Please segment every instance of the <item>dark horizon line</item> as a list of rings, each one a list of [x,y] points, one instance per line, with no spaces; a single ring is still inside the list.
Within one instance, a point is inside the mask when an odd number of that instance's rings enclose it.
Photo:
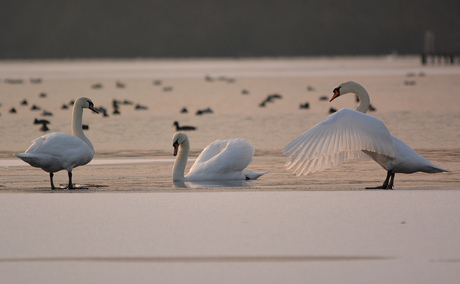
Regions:
[[[0,57],[0,61],[31,60],[103,60],[137,60],[135,59],[144,60],[144,59],[151,60],[161,59],[170,60],[175,60],[179,59],[184,60],[205,59],[244,59],[267,58],[309,58],[318,57],[316,58],[325,57],[370,57],[393,56],[401,56],[405,57],[412,56],[420,56],[422,52],[418,53],[394,53],[356,54],[331,54],[309,55],[265,55],[243,56],[178,56],[174,57],[166,56],[143,56],[121,57],[113,57],[109,56],[105,57],[88,56],[76,57],[6,57],[4,58]]]

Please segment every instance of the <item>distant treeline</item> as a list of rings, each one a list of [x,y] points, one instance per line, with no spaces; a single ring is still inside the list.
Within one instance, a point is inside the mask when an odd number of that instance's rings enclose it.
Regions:
[[[83,0],[3,0],[0,12],[0,59],[59,58],[203,57],[299,56],[388,54],[394,51],[405,54],[415,54],[423,52],[423,37],[426,30],[434,31],[436,51],[460,51],[460,1],[456,0],[368,0],[218,0],[140,0],[118,1]]]

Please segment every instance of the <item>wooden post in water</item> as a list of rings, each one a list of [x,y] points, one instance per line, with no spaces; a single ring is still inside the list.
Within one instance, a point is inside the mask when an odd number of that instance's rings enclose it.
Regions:
[[[429,30],[427,30],[424,35],[424,41],[422,57],[422,65],[426,65],[428,60],[430,60],[432,64],[433,62],[434,64],[435,43],[435,37],[433,32]]]

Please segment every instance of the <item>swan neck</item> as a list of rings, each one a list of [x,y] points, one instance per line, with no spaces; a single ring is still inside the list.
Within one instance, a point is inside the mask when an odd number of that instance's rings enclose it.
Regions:
[[[370,104],[370,99],[368,94],[366,90],[361,86],[356,84],[355,89],[353,92],[354,93],[358,96],[359,100],[359,103],[356,109],[356,111],[363,112],[361,113],[365,113],[368,111]]]
[[[73,106],[72,125],[72,135],[73,135],[79,138],[85,142],[89,147],[92,151],[94,154],[94,149],[92,144],[88,138],[85,135],[82,128],[82,123],[83,107],[79,104],[75,103],[74,108]]]
[[[173,171],[173,180],[176,181],[180,181],[184,179],[185,170],[189,154],[190,148],[190,144],[187,138],[184,142],[179,145],[179,150],[174,164]]]

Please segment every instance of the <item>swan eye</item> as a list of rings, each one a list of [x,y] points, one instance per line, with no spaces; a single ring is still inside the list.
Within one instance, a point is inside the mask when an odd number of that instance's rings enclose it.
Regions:
[[[174,144],[173,142],[173,147],[175,147],[179,145],[178,138],[177,140],[175,140]]]

